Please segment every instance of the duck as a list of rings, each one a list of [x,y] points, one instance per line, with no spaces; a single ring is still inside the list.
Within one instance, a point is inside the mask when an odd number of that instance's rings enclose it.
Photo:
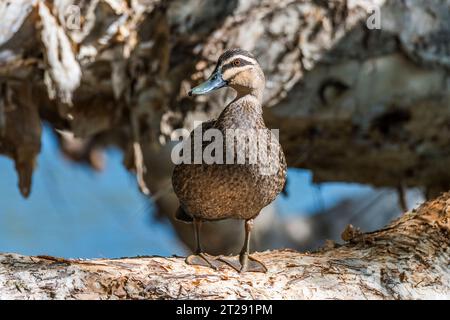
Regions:
[[[221,54],[211,75],[207,80],[189,91],[189,96],[203,95],[225,87],[233,88],[237,95],[223,110],[217,118],[204,122],[193,130],[184,142],[185,146],[190,145],[189,161],[175,164],[172,176],[173,189],[179,200],[180,205],[175,215],[176,219],[193,224],[196,251],[184,260],[188,265],[197,265],[217,269],[226,264],[239,272],[268,272],[264,263],[250,255],[250,238],[255,219],[264,207],[270,204],[285,187],[287,167],[284,154],[275,132],[267,128],[264,122],[262,101],[265,87],[265,78],[263,70],[256,59],[250,52],[237,48],[227,50]],[[245,236],[243,246],[238,257],[224,256],[211,256],[202,250],[200,236],[202,223],[225,219],[243,220]],[[210,131],[218,147],[211,153],[215,161],[206,161],[205,154],[213,139],[204,139],[198,146],[204,159],[199,162],[192,161],[194,158],[196,133],[203,137]],[[239,145],[236,141],[247,142]],[[265,152],[267,156],[259,156]],[[218,157],[222,153],[222,159]]]

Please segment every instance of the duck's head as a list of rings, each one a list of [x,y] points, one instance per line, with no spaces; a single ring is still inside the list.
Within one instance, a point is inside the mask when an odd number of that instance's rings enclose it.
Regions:
[[[231,49],[226,51],[220,56],[216,66],[212,74],[206,81],[189,91],[189,95],[198,95],[205,94],[217,89],[227,86],[234,89],[241,95],[251,94],[260,99],[265,85],[264,73],[256,60],[251,53],[241,49]]]

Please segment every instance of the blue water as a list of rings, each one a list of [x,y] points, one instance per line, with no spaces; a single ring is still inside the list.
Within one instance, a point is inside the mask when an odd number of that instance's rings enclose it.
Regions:
[[[0,252],[13,252],[30,255],[48,254],[57,256],[90,258],[101,257],[117,257],[141,255],[160,255],[183,254],[184,250],[168,223],[153,220],[151,213],[151,204],[139,193],[134,177],[122,167],[122,153],[115,149],[106,150],[106,166],[104,171],[98,173],[84,166],[66,161],[60,153],[53,135],[47,127],[43,134],[43,146],[34,175],[31,196],[25,200],[20,194],[17,187],[17,177],[11,160],[0,156]],[[310,171],[293,169],[288,171],[288,197],[279,197],[277,204],[282,215],[302,214],[310,215],[331,207],[345,197],[354,196],[371,191],[369,187],[338,183],[329,183],[318,186],[312,184]]]
[[[345,198],[362,196],[369,193],[374,190],[372,187],[359,184],[331,182],[319,184],[312,183],[312,172],[308,170],[296,169],[288,169],[288,183],[287,187],[288,197],[279,196],[277,200],[277,204],[281,214],[286,215],[297,214],[310,215],[324,211],[333,207]]]
[[[17,187],[17,179],[12,160],[0,156],[0,252],[15,252],[32,255],[45,254],[68,257],[115,257],[154,254],[163,255],[182,254],[183,250],[169,224],[152,221],[151,207],[138,190],[133,176],[124,169],[121,163],[122,155],[118,150],[112,149],[106,151],[106,166],[103,172],[95,172],[83,166],[66,161],[59,152],[54,138],[49,130],[45,128],[43,136],[43,148],[38,160],[38,165],[33,178],[32,194],[25,200],[20,194]]]

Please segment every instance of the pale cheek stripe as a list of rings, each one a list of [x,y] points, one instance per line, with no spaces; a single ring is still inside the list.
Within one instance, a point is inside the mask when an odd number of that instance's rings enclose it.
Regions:
[[[222,62],[222,65],[225,65],[236,59],[241,59],[246,61],[247,62],[254,64],[258,63],[257,62],[256,60],[247,56],[241,55],[235,55],[230,58],[229,57],[226,61]]]
[[[229,80],[235,76],[239,73],[243,71],[247,70],[253,67],[254,66],[249,65],[248,66],[240,67],[234,67],[225,71],[222,76],[225,81]]]

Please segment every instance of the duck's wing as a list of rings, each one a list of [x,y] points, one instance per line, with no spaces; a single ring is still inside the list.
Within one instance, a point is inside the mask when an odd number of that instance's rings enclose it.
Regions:
[[[190,173],[191,165],[187,164],[180,164],[175,166],[172,176],[172,183],[173,189],[175,193],[180,200],[180,206],[175,214],[175,218],[183,222],[190,223],[193,221],[192,216],[182,208],[182,202],[183,196],[182,187],[186,181],[192,178]],[[200,126],[197,126],[190,134],[189,138],[181,143],[191,143],[191,163],[193,163],[194,151],[194,135],[196,130],[200,130]],[[205,131],[214,127],[216,120],[212,120],[206,121],[201,124],[202,136]],[[202,143],[205,144],[205,142]]]

